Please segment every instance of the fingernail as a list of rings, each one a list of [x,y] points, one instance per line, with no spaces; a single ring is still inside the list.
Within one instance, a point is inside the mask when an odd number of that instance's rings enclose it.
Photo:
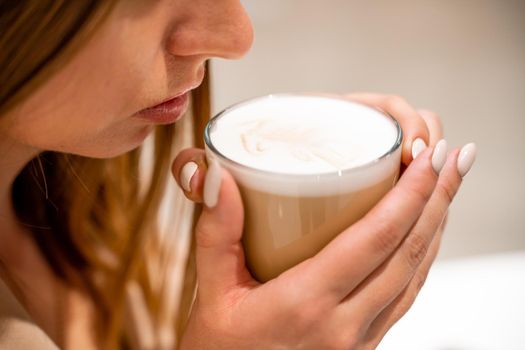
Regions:
[[[181,171],[180,178],[181,185],[186,192],[191,192],[191,180],[192,178],[195,174],[198,168],[198,165],[194,162],[187,162],[183,167]]]
[[[414,140],[412,144],[412,154],[414,160],[421,152],[427,148],[427,146],[425,142],[420,138],[418,138]]]
[[[469,172],[476,159],[476,145],[473,143],[469,143],[462,148],[458,157],[457,166],[459,174],[463,177]]]
[[[215,207],[218,202],[219,196],[219,192],[222,180],[221,175],[221,170],[220,166],[216,160],[213,160],[209,166],[207,172],[205,180],[204,189],[204,201],[205,205],[209,208]]]
[[[447,144],[446,140],[442,139],[435,146],[432,158],[432,166],[434,170],[437,174],[439,174],[444,166],[447,158]]]

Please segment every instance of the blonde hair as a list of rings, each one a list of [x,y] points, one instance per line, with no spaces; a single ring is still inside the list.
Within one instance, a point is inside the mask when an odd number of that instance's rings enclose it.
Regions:
[[[206,77],[204,84],[192,95],[192,109],[179,125],[158,127],[144,145],[137,149],[112,159],[95,159],[46,151],[30,162],[17,177],[12,188],[13,203],[18,217],[30,230],[36,243],[56,274],[74,288],[87,292],[98,308],[97,331],[100,346],[108,349],[127,348],[174,348],[191,308],[195,286],[194,262],[189,254],[192,243],[191,234],[195,216],[193,205],[177,190],[169,174],[171,160],[178,149],[200,143],[203,126],[209,115],[209,85]],[[69,58],[111,9],[114,1],[94,0],[65,1],[53,0],[38,2],[21,0],[7,5],[0,13],[0,63],[1,67],[0,116],[21,102],[50,76],[60,61]]]

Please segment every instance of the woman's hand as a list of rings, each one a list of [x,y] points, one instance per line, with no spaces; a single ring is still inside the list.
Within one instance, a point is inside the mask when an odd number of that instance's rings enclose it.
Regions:
[[[427,145],[436,139],[419,114],[400,102],[393,103],[391,98],[374,95],[351,95],[350,98],[374,105],[386,110],[399,120],[405,133],[405,145],[403,149],[403,161],[409,165],[396,186],[362,219],[344,231],[319,253],[264,285],[253,279],[246,268],[241,240],[244,214],[240,194],[230,174],[213,164],[207,168],[202,150],[190,149],[180,153],[173,165],[174,177],[190,199],[206,203],[196,229],[196,247],[198,294],[181,346],[186,349],[374,349],[386,332],[409,308],[423,284],[429,269],[438,251],[441,226],[449,206],[461,183],[460,169],[469,169],[473,159],[472,153],[459,155],[459,150],[455,149],[449,153],[439,176],[434,169],[442,152],[426,147],[412,163],[412,140],[420,137]]]
[[[417,111],[402,97],[394,95],[386,95],[367,93],[356,93],[352,94],[344,95],[347,99],[381,109],[394,117],[400,124],[404,133],[402,153],[402,163],[408,166],[413,159],[414,151],[420,151],[426,145],[434,146],[443,136],[443,132],[440,119],[435,113],[423,110]],[[424,142],[424,144],[417,144],[419,142]]]

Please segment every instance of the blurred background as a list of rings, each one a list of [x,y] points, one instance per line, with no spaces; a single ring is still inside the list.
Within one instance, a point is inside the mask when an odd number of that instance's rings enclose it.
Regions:
[[[402,95],[415,107],[432,109],[440,114],[444,122],[446,137],[451,145],[459,146],[472,141],[477,143],[479,150],[478,160],[465,182],[453,206],[440,258],[445,258],[521,249],[525,249],[525,77],[525,0],[373,0],[365,1],[339,0],[244,0],[246,7],[251,15],[255,30],[255,41],[251,51],[242,61],[213,61],[213,102],[215,112],[239,100],[275,92],[325,91],[336,92],[368,91]]]
[[[250,54],[240,61],[232,62],[216,60],[212,63],[214,113],[239,100],[275,92],[325,91],[340,92],[367,91],[401,95],[416,107],[434,110],[442,116],[449,145],[458,146],[475,141],[478,146],[478,159],[453,205],[438,262],[413,310],[388,334],[383,346],[387,349],[524,349],[525,281],[525,116],[523,110],[525,99],[525,0],[244,0],[245,5],[252,18],[255,30],[255,42]]]

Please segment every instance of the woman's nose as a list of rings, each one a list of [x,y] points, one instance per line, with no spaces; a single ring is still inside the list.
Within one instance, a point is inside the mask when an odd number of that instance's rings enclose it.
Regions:
[[[241,58],[250,48],[253,41],[253,30],[251,22],[245,10],[239,0],[189,0],[188,10],[173,29],[168,42],[168,51],[174,56],[195,56],[216,57],[230,59]]]

